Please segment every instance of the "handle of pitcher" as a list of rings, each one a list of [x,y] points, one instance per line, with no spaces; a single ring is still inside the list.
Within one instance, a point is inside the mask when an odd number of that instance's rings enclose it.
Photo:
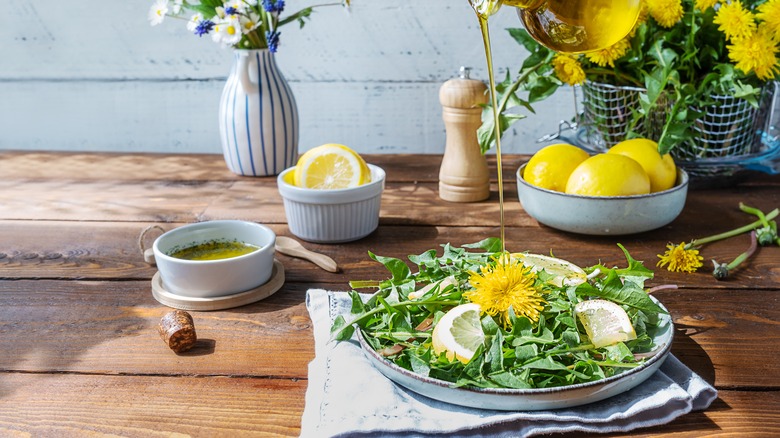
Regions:
[[[258,93],[258,84],[255,83],[250,79],[248,69],[248,54],[240,54],[238,61],[238,73],[241,84],[244,90],[248,94]]]

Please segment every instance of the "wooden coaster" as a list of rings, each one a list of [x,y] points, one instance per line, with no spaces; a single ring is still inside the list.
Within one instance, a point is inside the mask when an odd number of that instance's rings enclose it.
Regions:
[[[217,297],[188,297],[174,294],[165,290],[159,272],[155,273],[152,280],[152,292],[155,299],[162,304],[170,307],[183,310],[204,311],[220,310],[237,307],[256,302],[269,297],[281,288],[285,281],[284,267],[278,260],[274,259],[272,274],[270,279],[264,284],[253,289],[235,294]]]

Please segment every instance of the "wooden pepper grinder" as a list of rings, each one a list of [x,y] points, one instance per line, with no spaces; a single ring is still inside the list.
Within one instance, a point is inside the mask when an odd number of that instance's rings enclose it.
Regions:
[[[488,198],[490,186],[489,173],[485,156],[481,153],[477,137],[477,130],[480,126],[482,109],[479,105],[488,103],[487,86],[481,81],[469,78],[469,68],[461,67],[459,77],[448,80],[440,87],[439,97],[442,108],[442,117],[445,124],[446,136],[445,150],[439,174],[439,195],[441,199],[452,202],[477,202]]]

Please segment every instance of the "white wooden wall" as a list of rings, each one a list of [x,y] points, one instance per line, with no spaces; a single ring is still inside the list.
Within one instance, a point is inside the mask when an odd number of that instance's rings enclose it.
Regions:
[[[187,32],[182,21],[168,19],[160,26],[150,27],[145,16],[152,0],[108,0],[100,3],[53,0],[5,0],[0,25],[0,149],[205,153],[221,153],[218,135],[217,104],[232,58],[229,50]],[[463,65],[474,67],[472,77],[487,80],[481,37],[475,17],[466,0],[354,0],[350,13],[338,6],[317,9],[311,21],[301,30],[294,23],[282,28],[282,44],[276,59],[296,94],[301,121],[300,151],[328,142],[344,143],[363,153],[443,153],[445,134],[438,97],[439,87]],[[542,146],[535,139],[557,130],[558,121],[574,115],[572,90],[564,87],[550,100],[536,106],[537,114],[519,122],[503,140],[505,152],[532,152]],[[516,72],[525,54],[503,29],[521,26],[512,8],[505,8],[490,21],[498,79],[503,78],[507,67]],[[290,11],[319,1],[287,0]]]

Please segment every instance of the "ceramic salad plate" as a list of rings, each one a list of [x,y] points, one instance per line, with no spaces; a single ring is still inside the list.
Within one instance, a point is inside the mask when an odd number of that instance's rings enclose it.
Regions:
[[[436,400],[463,406],[482,409],[522,411],[562,409],[600,401],[632,389],[646,380],[661,366],[670,352],[673,338],[673,323],[670,314],[660,314],[658,329],[653,337],[658,352],[639,366],[598,381],[559,387],[530,389],[486,388],[454,387],[448,382],[419,375],[396,365],[384,358],[372,348],[363,337],[361,331],[357,330],[358,339],[364,353],[375,368],[392,381],[414,392]],[[657,300],[652,299],[662,307]]]

